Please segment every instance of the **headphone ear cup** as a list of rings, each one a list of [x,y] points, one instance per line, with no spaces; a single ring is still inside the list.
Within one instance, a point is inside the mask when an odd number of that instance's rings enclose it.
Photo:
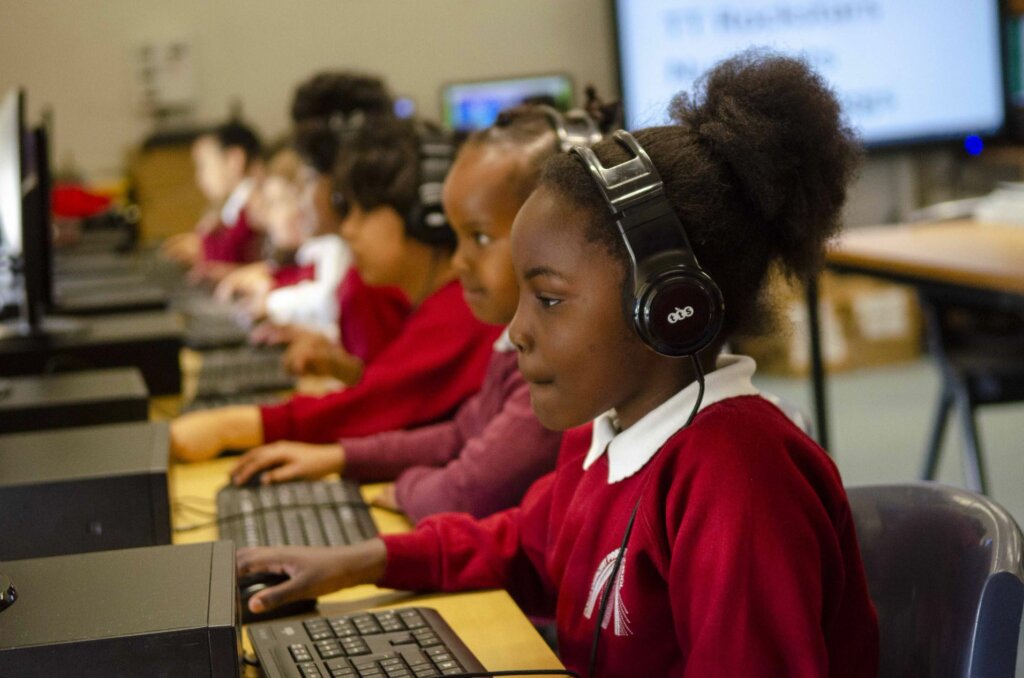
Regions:
[[[701,270],[682,265],[656,271],[653,277],[642,281],[634,298],[633,319],[637,333],[646,344],[662,355],[677,357],[695,354],[708,346],[719,333],[724,317],[724,302],[719,288],[709,276]]]

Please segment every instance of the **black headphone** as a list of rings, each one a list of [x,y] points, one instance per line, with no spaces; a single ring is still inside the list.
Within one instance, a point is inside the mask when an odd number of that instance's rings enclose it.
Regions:
[[[443,209],[442,200],[442,191],[445,178],[454,161],[455,150],[452,140],[442,132],[429,129],[419,129],[418,134],[418,181],[417,198],[406,216],[405,222],[407,236],[429,245],[445,245],[454,247],[456,240]]]
[[[590,146],[601,140],[603,135],[592,117],[583,109],[572,109],[563,114],[552,106],[546,105],[538,105],[539,109],[544,113],[556,135],[559,148],[561,152],[570,152],[574,146]]]
[[[724,301],[719,287],[697,262],[684,228],[668,200],[660,176],[648,155],[631,134],[620,129],[612,138],[633,157],[611,168],[605,168],[592,150],[585,146],[575,146],[570,150],[582,161],[605,198],[630,254],[634,284],[632,317],[635,330],[645,343],[660,354],[673,357],[693,355],[708,346],[720,331],[724,316]]]

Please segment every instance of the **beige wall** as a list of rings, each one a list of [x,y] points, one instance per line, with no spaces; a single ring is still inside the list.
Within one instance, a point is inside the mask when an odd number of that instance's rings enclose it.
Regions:
[[[71,152],[77,165],[95,178],[118,175],[126,149],[149,132],[150,126],[138,109],[133,82],[132,48],[140,43],[185,37],[194,46],[200,122],[212,122],[227,116],[232,100],[241,100],[245,117],[269,137],[286,129],[288,103],[295,84],[318,69],[349,67],[383,74],[395,92],[413,98],[424,116],[439,116],[439,89],[444,81],[558,71],[571,73],[579,89],[591,81],[609,93],[615,84],[612,29],[605,0],[171,0],[0,0],[0,93],[16,83],[28,87],[29,111],[34,117],[46,103],[55,109],[55,156],[61,163]]]

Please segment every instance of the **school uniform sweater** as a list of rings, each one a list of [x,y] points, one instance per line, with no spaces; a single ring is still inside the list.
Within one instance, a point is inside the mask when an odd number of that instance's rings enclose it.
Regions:
[[[345,451],[344,476],[361,481],[394,480],[398,504],[414,522],[439,512],[458,511],[481,517],[517,505],[532,482],[553,470],[562,434],[544,428],[531,410],[528,387],[518,370],[515,350],[505,333],[496,343],[481,390],[462,405],[452,420],[408,431],[390,431],[363,438],[342,438],[341,443]]]
[[[245,207],[255,187],[253,180],[244,180],[234,189],[221,210],[218,224],[210,231],[201,236],[203,260],[208,262],[249,263],[260,259],[263,239],[262,234],[251,227]]]
[[[837,469],[824,452],[749,384],[754,361],[728,355],[708,377],[705,404],[689,428],[680,430],[696,399],[696,385],[688,387],[623,432],[615,434],[613,413],[565,434],[556,470],[531,487],[520,506],[479,521],[458,513],[426,518],[412,534],[384,536],[388,562],[381,585],[392,588],[457,590],[506,586],[527,612],[556,617],[561,658],[570,669],[586,672],[601,593],[607,585],[631,512],[640,497],[638,514],[602,625],[598,676],[713,676],[861,677],[878,675],[878,623],[869,598],[850,510]]]
[[[401,290],[395,287],[370,286],[363,281],[356,268],[350,267],[337,288],[338,330],[340,342],[348,353],[358,357],[367,365],[373,362],[382,351],[402,332],[411,312],[411,306],[407,297]]]
[[[361,380],[354,386],[320,397],[298,395],[281,404],[261,407],[264,441],[289,440],[316,443],[331,443],[347,436],[360,436],[432,423],[451,416],[461,403],[480,389],[494,341],[501,331],[501,327],[485,325],[474,317],[465,303],[459,283],[453,280],[425,299],[410,316],[403,330],[364,371]]]

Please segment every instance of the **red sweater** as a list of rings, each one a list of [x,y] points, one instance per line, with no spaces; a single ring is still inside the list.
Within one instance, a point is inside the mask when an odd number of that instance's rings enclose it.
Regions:
[[[454,590],[505,586],[529,612],[556,616],[561,657],[570,669],[586,672],[597,613],[596,593],[603,588],[635,502],[643,496],[601,640],[598,666],[599,676],[810,676],[857,677],[878,675],[878,629],[868,594],[849,506],[836,468],[822,450],[767,401],[757,396],[738,396],[715,402],[699,413],[690,428],[675,432],[640,472],[610,484],[607,453],[582,470],[591,440],[592,424],[565,434],[556,471],[535,483],[519,506],[479,522],[459,513],[427,518],[412,534],[384,536],[388,554],[383,587]]]
[[[494,341],[501,331],[501,327],[485,325],[474,317],[464,302],[460,285],[452,281],[430,296],[410,316],[401,335],[389,344],[372,364],[367,366],[358,384],[322,397],[296,396],[281,404],[261,408],[265,442],[288,440],[316,443],[331,443],[345,436],[360,436],[432,423],[450,416],[461,403],[480,389]]]
[[[234,224],[220,224],[201,238],[203,260],[208,262],[249,263],[260,259],[263,236],[249,226],[246,210],[242,209],[237,220]]]
[[[355,267],[350,267],[338,287],[337,292],[339,315],[338,323],[340,340],[347,352],[360,358],[367,366],[401,333],[411,311],[411,306],[405,294],[399,288],[370,286],[363,281]]]
[[[449,511],[463,511],[480,518],[516,505],[533,482],[554,468],[562,433],[546,430],[535,417],[530,405],[528,387],[518,370],[515,351],[497,350],[493,353],[481,391],[464,403],[453,420],[408,431],[391,431],[364,438],[342,439],[346,457],[344,476],[363,481],[396,480],[396,492],[399,505],[414,522],[432,514]]]
[[[313,279],[315,275],[315,265],[308,265],[289,264],[275,267],[271,273],[272,281],[272,289],[278,289],[284,287],[292,286],[304,281]]]

